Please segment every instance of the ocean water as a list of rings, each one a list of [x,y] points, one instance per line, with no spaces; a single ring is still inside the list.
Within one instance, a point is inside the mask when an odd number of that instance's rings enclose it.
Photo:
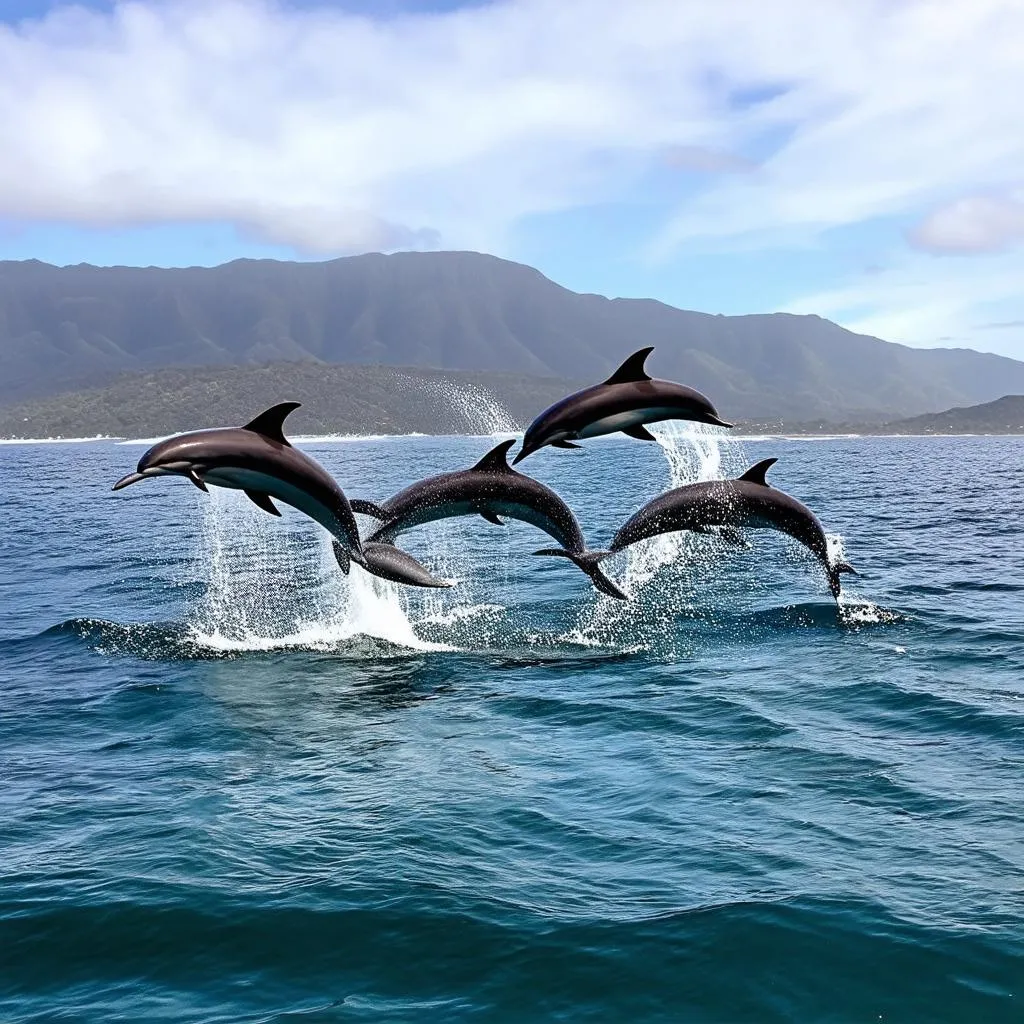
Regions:
[[[734,473],[771,454],[780,458],[768,478],[811,505],[859,572],[838,610],[816,565],[789,541],[761,531],[746,552],[706,539],[663,538],[606,563],[633,601],[603,599],[568,561],[531,557],[548,539],[523,523],[499,528],[478,519],[429,526],[405,537],[407,548],[459,585],[446,593],[411,592],[335,568],[324,533],[292,510],[273,520],[233,492],[203,494],[182,480],[153,480],[114,495],[109,485],[133,468],[144,447],[105,442],[0,446],[0,1021],[1022,1021],[1024,1004],[1024,438],[719,439],[675,431],[656,445],[606,438],[579,452],[542,452],[521,466],[558,490],[577,512],[591,546],[600,548],[635,507],[673,483]],[[472,464],[496,439],[413,437],[302,443],[356,496],[381,499],[418,477]]]

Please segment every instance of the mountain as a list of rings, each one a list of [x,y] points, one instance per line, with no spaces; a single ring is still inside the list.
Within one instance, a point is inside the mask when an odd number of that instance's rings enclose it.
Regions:
[[[650,370],[706,391],[726,419],[779,417],[791,420],[881,420],[994,399],[1010,390],[1024,392],[1024,363],[968,350],[918,350],[851,333],[819,317],[772,314],[731,317],[680,310],[652,300],[612,299],[567,291],[528,267],[474,252],[367,254],[320,263],[240,260],[214,268],[55,267],[35,261],[0,262],[0,404],[108,383],[119,373],[172,367],[241,366],[287,361],[506,372],[580,381],[599,381],[636,347],[655,345]]]
[[[522,429],[538,412],[581,385],[579,381],[492,371],[440,371],[406,367],[331,365],[307,362],[267,364],[263,366],[177,368],[121,374],[109,384],[0,407],[0,438],[123,436],[159,436],[195,429],[249,421],[258,411],[280,401],[301,398],[303,406],[288,418],[290,434],[490,433]],[[842,432],[888,434],[1024,434],[1024,395],[1010,395],[989,403],[882,423],[766,420],[736,424],[740,431],[803,434]]]
[[[916,434],[1024,434],[1024,395],[1006,395],[992,402],[966,407],[952,408],[940,413],[927,414],[886,424],[880,429],[886,432]]]
[[[221,367],[174,369],[122,374],[108,385],[0,407],[0,437],[153,436],[247,421],[263,409],[284,400],[301,400],[302,406],[288,418],[289,434],[488,433],[515,429],[575,386],[566,381],[497,372],[435,371],[406,368],[326,365],[306,362],[255,367]]]

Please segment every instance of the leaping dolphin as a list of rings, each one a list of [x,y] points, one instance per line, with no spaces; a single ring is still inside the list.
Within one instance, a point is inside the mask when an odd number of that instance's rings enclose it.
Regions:
[[[743,538],[735,532],[738,528],[764,528],[778,530],[796,539],[813,553],[825,569],[833,598],[839,599],[841,573],[856,573],[845,560],[830,564],[824,530],[814,513],[795,498],[772,487],[765,479],[766,472],[778,459],[770,458],[758,463],[737,479],[709,481],[681,486],[659,496],[637,511],[616,533],[610,546],[611,552],[617,552],[641,540],[665,533],[687,531],[710,533],[716,528],[722,528],[720,536],[729,542],[744,544]]]
[[[283,421],[301,403],[285,402],[269,408],[243,427],[208,429],[181,434],[153,445],[140,459],[136,472],[128,474],[113,485],[115,491],[152,476],[181,475],[205,492],[208,484],[242,491],[260,508],[275,517],[281,514],[273,502],[275,498],[300,510],[331,533],[335,556],[344,572],[348,573],[350,560],[380,577],[419,586],[449,586],[432,578],[427,570],[404,552],[363,548],[357,524],[345,494],[326,470],[311,457],[293,447],[283,435]]]
[[[559,401],[540,414],[527,428],[520,451],[513,460],[514,465],[542,447],[579,448],[573,441],[621,431],[631,437],[648,441],[657,440],[643,425],[673,419],[681,419],[727,427],[732,426],[720,418],[711,402],[700,392],[676,383],[650,378],[643,365],[654,347],[646,347],[634,353],[604,382],[579,391]]]
[[[501,516],[524,521],[541,529],[562,546],[558,549],[547,549],[535,553],[569,558],[590,578],[596,588],[607,595],[624,600],[627,596],[599,569],[599,562],[609,556],[608,552],[588,551],[578,521],[564,501],[550,488],[512,469],[507,462],[508,449],[516,442],[510,439],[499,444],[470,469],[442,474],[415,483],[381,504],[359,499],[352,500],[352,510],[379,519],[382,524],[369,538],[371,543],[391,543],[399,535],[417,526],[442,519],[477,514],[492,523],[503,526]]]

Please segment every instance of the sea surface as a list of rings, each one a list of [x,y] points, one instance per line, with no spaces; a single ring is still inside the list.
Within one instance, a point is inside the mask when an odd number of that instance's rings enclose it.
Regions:
[[[626,605],[598,595],[569,561],[531,556],[550,540],[522,522],[500,528],[477,518],[423,527],[402,540],[438,574],[460,581],[450,592],[413,592],[336,569],[324,532],[289,508],[275,520],[237,494],[164,478],[112,493],[146,448],[112,441],[0,446],[0,1021],[988,1022],[1024,1019],[1024,438],[727,439],[665,430],[657,446],[621,438],[596,440],[577,452],[544,450],[519,467],[557,489],[576,511],[591,547],[602,547],[632,510],[673,483],[737,473],[769,455],[780,458],[768,479],[811,505],[858,572],[838,609],[816,564],[794,543],[760,530],[743,551],[709,538],[663,538],[619,555],[605,565],[633,599]],[[420,476],[470,466],[500,437],[310,439],[300,443],[335,474],[350,496],[381,500]]]

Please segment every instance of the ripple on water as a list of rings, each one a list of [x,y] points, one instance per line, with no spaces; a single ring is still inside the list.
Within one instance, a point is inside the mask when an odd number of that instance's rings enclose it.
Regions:
[[[6,600],[0,628],[0,813],[4,822],[0,987],[11,1019],[324,1020],[860,1020],[1017,1020],[1024,911],[1020,846],[1024,557],[1008,524],[1019,504],[1022,443],[980,439],[725,440],[660,431],[659,446],[614,439],[588,442],[584,453],[539,452],[525,467],[565,496],[594,548],[656,491],[688,480],[735,473],[775,453],[774,483],[811,504],[858,570],[837,609],[814,562],[768,532],[742,553],[701,538],[677,537],[609,559],[609,571],[633,596],[628,605],[601,598],[571,565],[533,559],[538,533],[516,522],[500,530],[477,518],[408,534],[409,549],[434,571],[461,581],[446,594],[417,594],[337,571],[322,533],[291,512],[272,520],[236,496],[158,480],[125,497],[108,489],[134,459],[115,444],[3,446],[0,472],[13,476],[0,577]],[[370,438],[309,446],[353,495],[382,499],[420,474],[474,463],[490,442],[480,438]],[[935,462],[943,464],[947,492],[925,486]]]

